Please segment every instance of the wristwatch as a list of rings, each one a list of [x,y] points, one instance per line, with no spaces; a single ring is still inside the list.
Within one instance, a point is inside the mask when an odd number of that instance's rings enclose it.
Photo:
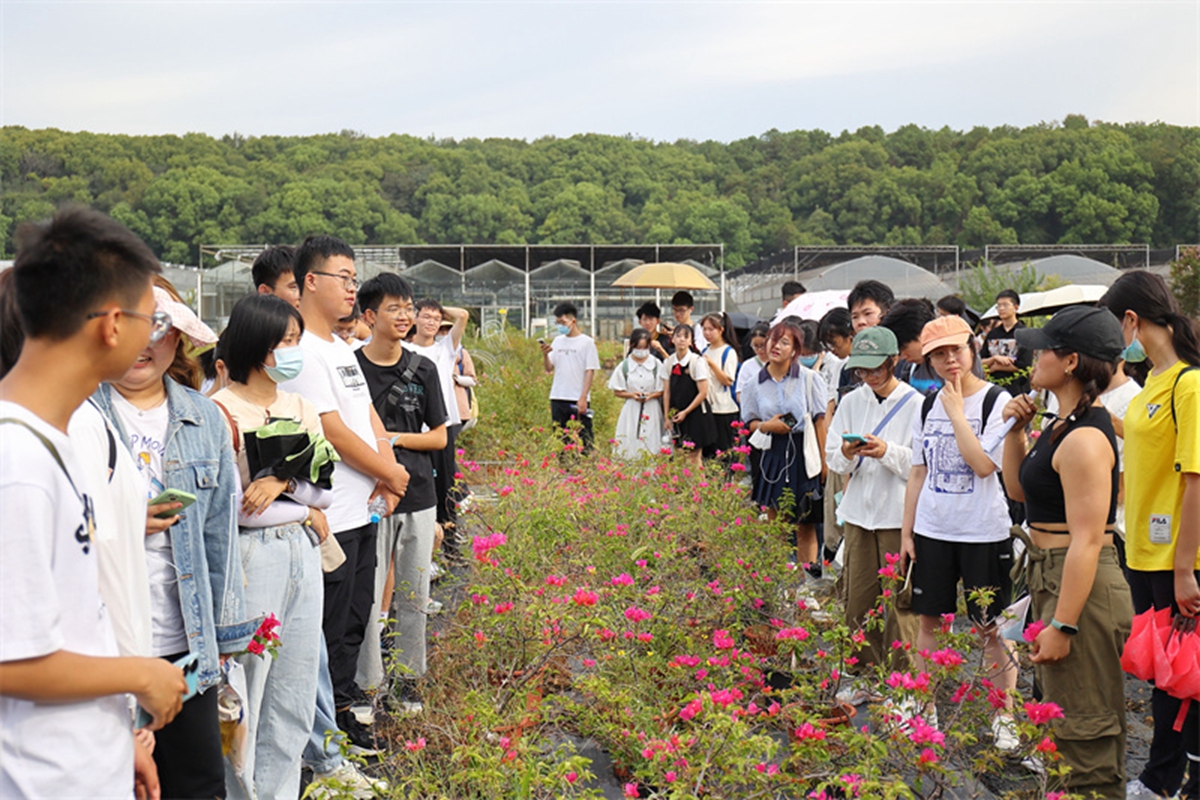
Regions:
[[[1051,624],[1052,627],[1069,636],[1074,636],[1078,634],[1079,630],[1077,626],[1063,623],[1052,617]]]

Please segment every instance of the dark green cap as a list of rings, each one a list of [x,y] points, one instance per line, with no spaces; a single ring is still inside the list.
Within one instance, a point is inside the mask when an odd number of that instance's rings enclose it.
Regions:
[[[863,368],[874,369],[883,364],[889,356],[898,355],[898,343],[894,334],[890,329],[880,326],[873,326],[860,331],[853,340],[851,353],[844,366],[845,369]]]

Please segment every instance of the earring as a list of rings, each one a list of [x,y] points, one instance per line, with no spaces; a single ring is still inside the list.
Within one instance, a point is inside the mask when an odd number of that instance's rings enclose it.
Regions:
[[[1064,371],[1067,376],[1071,376],[1072,375],[1072,371],[1071,369],[1067,369]]]

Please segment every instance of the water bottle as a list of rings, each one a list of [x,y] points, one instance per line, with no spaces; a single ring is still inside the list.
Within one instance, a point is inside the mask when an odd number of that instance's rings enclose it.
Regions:
[[[370,522],[378,524],[387,513],[387,504],[382,496],[376,496],[368,505],[368,509],[370,516]]]

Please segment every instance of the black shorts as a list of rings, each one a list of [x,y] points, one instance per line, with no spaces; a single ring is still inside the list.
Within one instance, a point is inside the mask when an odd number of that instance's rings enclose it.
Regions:
[[[932,617],[953,613],[957,610],[958,583],[961,579],[970,617],[974,622],[995,621],[1005,607],[1011,603],[1012,585],[1010,571],[1013,563],[1012,540],[984,543],[951,542],[914,534],[915,560],[912,570],[912,612]],[[970,591],[981,588],[989,588],[995,591],[992,603],[985,609],[970,600]]]

